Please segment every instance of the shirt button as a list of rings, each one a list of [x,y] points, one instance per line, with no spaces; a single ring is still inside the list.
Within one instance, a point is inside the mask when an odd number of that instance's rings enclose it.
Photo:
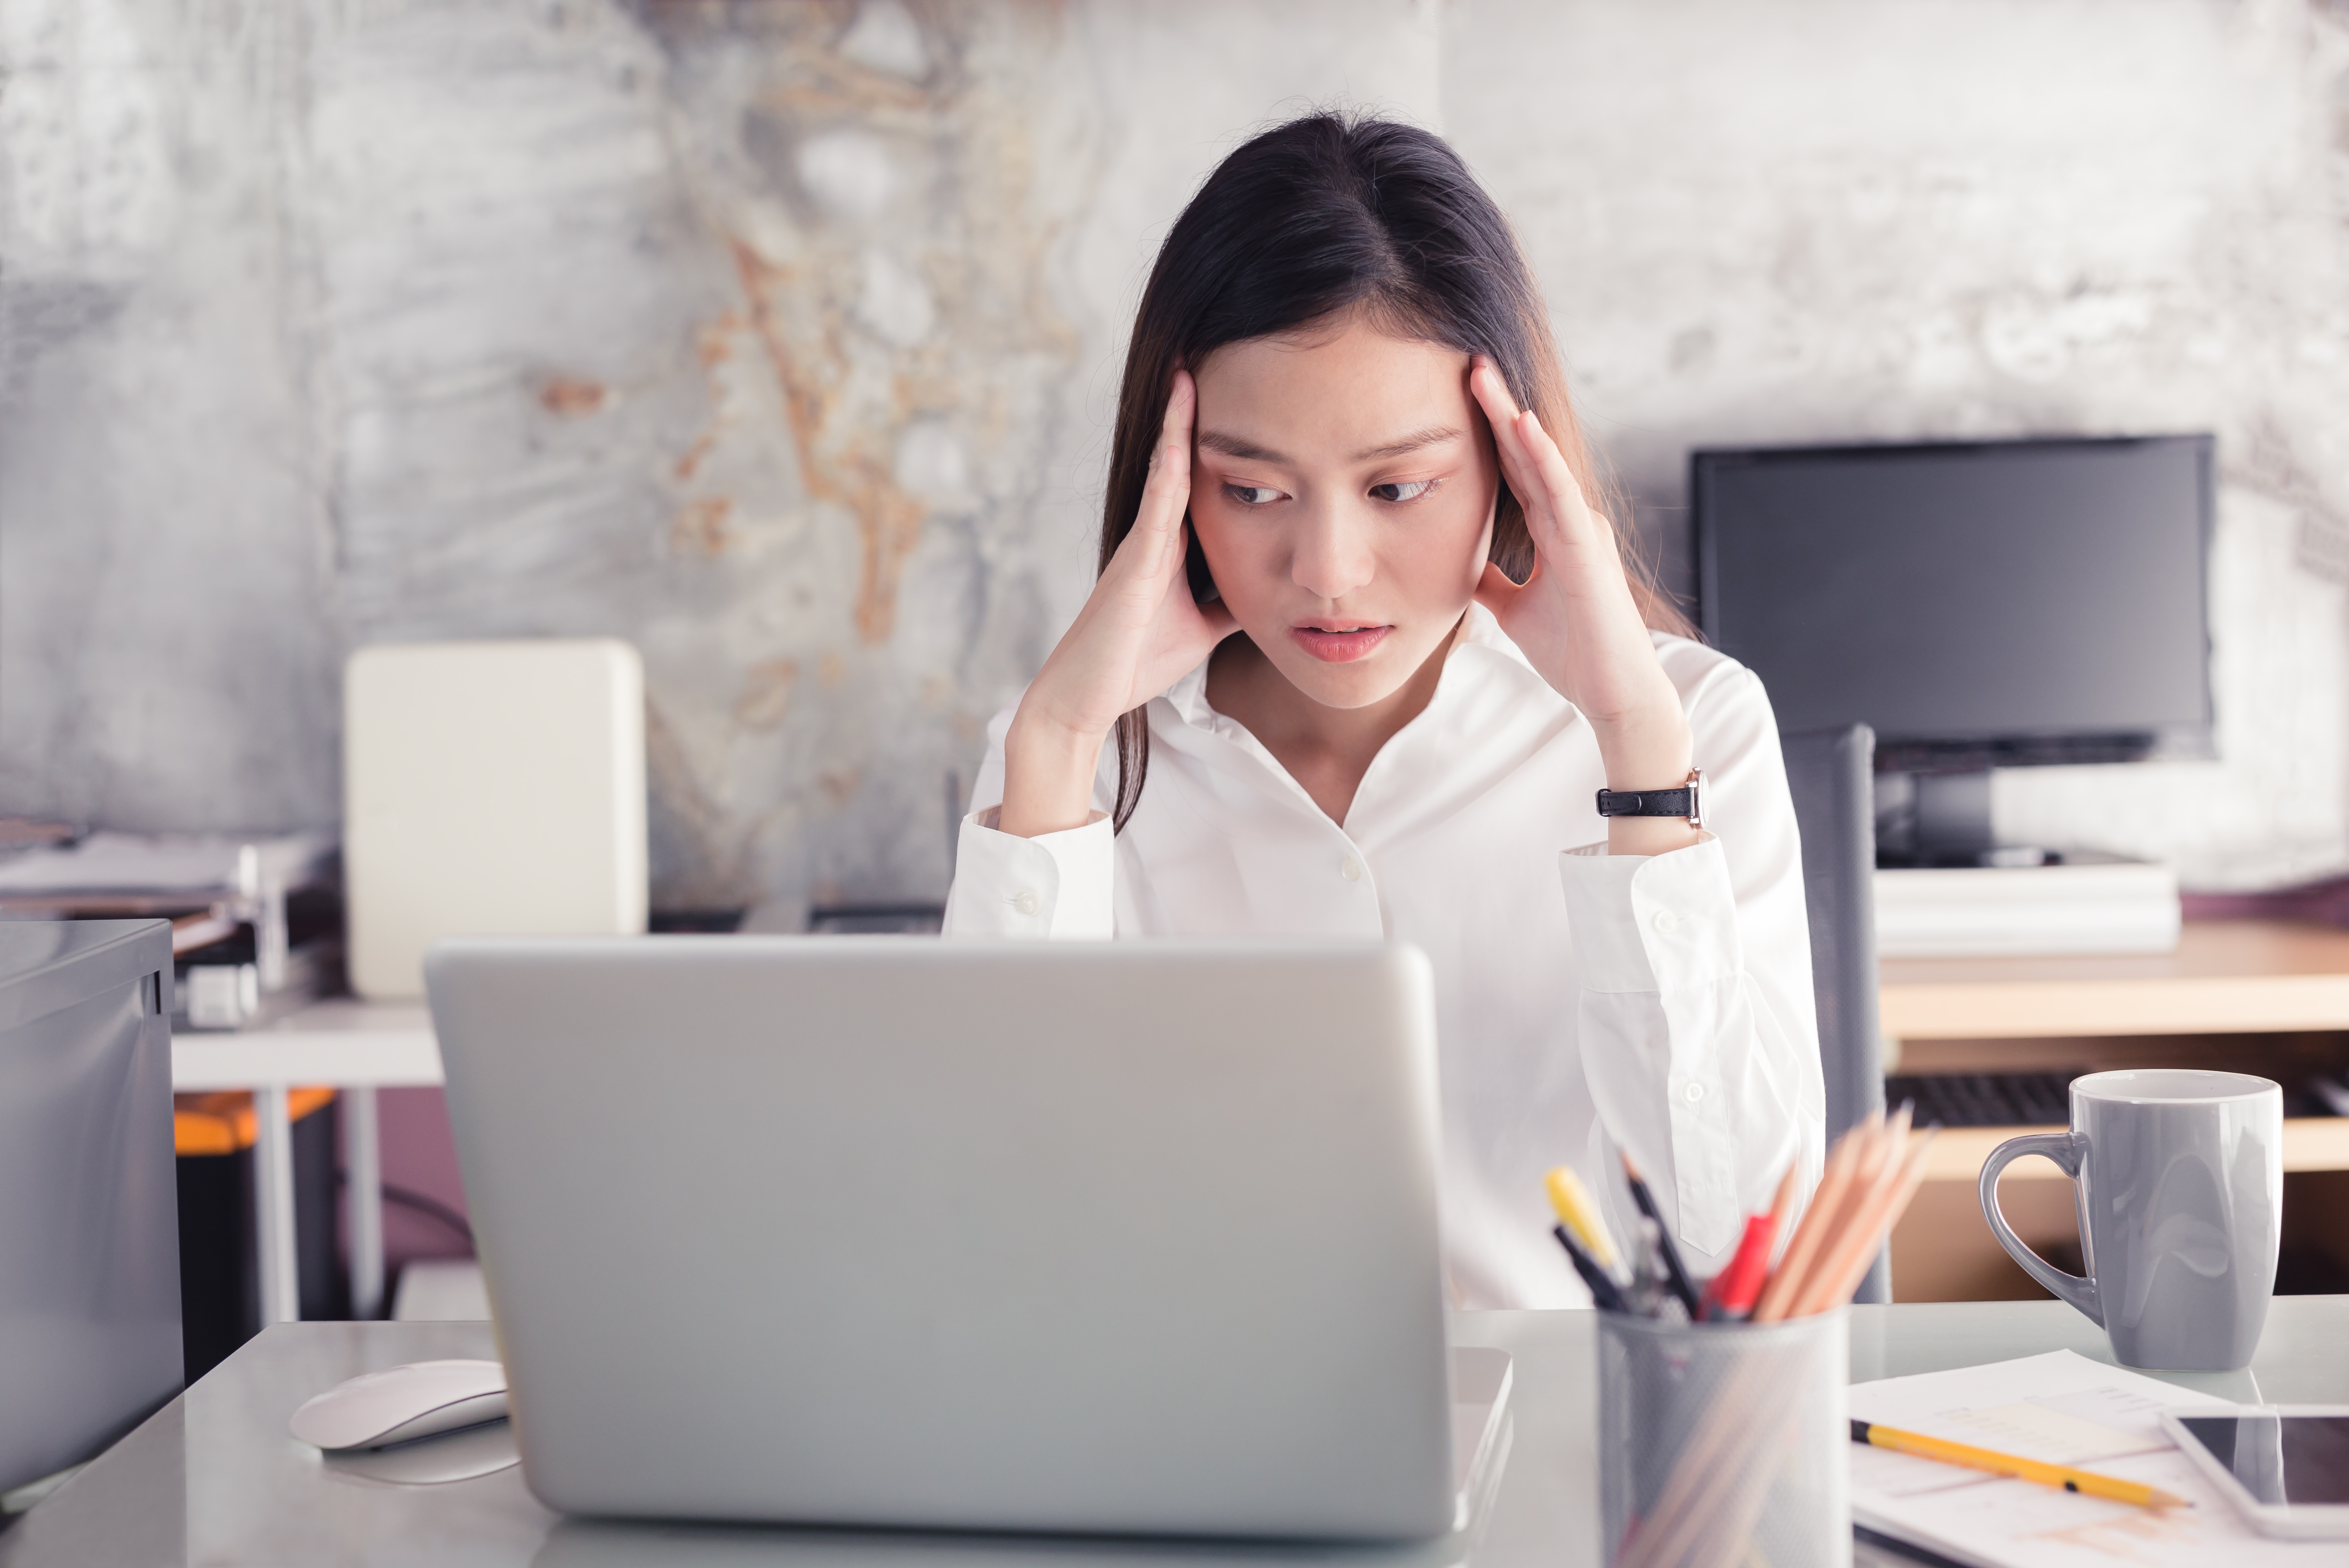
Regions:
[[[1033,890],[1022,889],[1012,900],[1013,906],[1019,913],[1024,916],[1034,916],[1040,909],[1040,900]]]
[[[1692,1105],[1700,1102],[1704,1098],[1705,1091],[1702,1084],[1692,1081],[1684,1085],[1682,1093],[1684,1100]]]
[[[1359,882],[1363,875],[1363,868],[1359,861],[1350,857],[1342,861],[1340,868],[1340,875],[1349,882]]]
[[[1668,936],[1677,931],[1680,923],[1676,916],[1670,909],[1660,909],[1651,918],[1651,926],[1658,933]]]

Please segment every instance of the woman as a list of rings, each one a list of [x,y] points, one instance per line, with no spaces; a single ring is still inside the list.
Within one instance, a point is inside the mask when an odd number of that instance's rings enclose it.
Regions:
[[[1816,1177],[1824,1113],[1795,829],[1767,699],[1749,671],[1683,636],[1679,616],[1624,560],[1609,522],[1585,505],[1585,459],[1537,289],[1501,214],[1439,138],[1406,126],[1317,114],[1270,130],[1227,158],[1169,232],[1140,306],[1121,393],[1096,589],[1014,709],[998,718],[962,837],[948,933],[1044,936],[1354,935],[1416,942],[1436,972],[1444,1142],[1443,1207],[1447,1267],[1460,1305],[1540,1307],[1588,1300],[1549,1235],[1541,1172],[1571,1162],[1595,1185],[1624,1150],[1643,1168],[1693,1270],[1717,1266],[1791,1160]],[[1598,815],[1597,792],[1678,791],[1702,768],[1702,826],[1681,796],[1646,805],[1678,815]]]

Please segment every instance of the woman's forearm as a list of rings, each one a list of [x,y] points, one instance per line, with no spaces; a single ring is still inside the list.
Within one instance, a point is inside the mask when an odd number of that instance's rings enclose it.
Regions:
[[[1104,735],[1084,735],[1032,716],[1024,703],[1008,729],[1004,742],[1004,793],[997,826],[1002,832],[1020,838],[1084,827],[1092,818],[1092,790]]]
[[[1643,791],[1677,788],[1686,781],[1692,767],[1692,742],[1687,718],[1674,691],[1669,711],[1659,710],[1595,726],[1609,789],[1622,791]],[[1698,843],[1698,831],[1682,818],[1619,816],[1608,819],[1609,855],[1654,857]]]

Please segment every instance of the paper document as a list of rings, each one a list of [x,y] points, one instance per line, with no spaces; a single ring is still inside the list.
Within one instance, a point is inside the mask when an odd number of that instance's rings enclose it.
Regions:
[[[1855,1385],[1849,1389],[1849,1413],[1856,1419],[2149,1484],[2190,1500],[2195,1507],[2158,1511],[1857,1444],[1852,1446],[1852,1505],[1858,1523],[1979,1568],[2341,1568],[2344,1549],[2340,1542],[2284,1542],[2259,1535],[2171,1443],[2158,1425],[2158,1411],[2225,1402],[2064,1351],[1998,1364]]]

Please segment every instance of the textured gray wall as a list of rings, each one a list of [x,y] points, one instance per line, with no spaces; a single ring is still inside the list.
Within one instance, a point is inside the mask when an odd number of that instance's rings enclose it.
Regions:
[[[1543,280],[1593,433],[1677,553],[1684,548],[1685,452],[1694,444],[2214,430],[2224,467],[2211,606],[2221,763],[2005,771],[1995,781],[1996,815],[2009,839],[2159,854],[2202,888],[2267,886],[2349,865],[2349,6],[2290,0],[1665,0],[1566,5],[1473,0],[1450,10],[1444,36],[1444,125],[1517,221]]]
[[[1212,161],[1257,125],[1316,101],[1375,106],[1446,129],[1516,218],[1547,286],[1588,417],[1669,563],[1680,560],[1684,451],[1700,441],[2214,428],[2228,461],[2216,602],[2222,763],[2003,775],[1998,803],[2009,832],[2171,854],[2203,886],[2267,883],[2349,866],[2349,452],[2336,415],[2349,405],[2349,20],[2302,0],[1878,0],[1209,4],[627,4],[604,0],[0,0],[0,806],[140,827],[288,826],[336,816],[340,656],[373,639],[599,632],[636,641],[650,672],[658,901],[936,895],[946,877],[943,784],[1081,600],[1123,335],[1157,235]]]

